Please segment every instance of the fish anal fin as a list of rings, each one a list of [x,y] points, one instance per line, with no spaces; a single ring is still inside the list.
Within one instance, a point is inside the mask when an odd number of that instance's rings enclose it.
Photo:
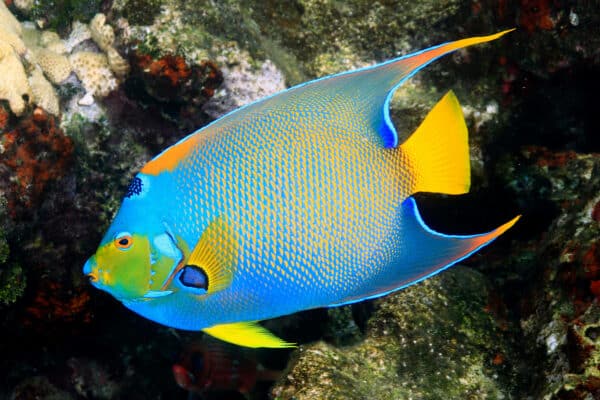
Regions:
[[[233,278],[238,259],[239,245],[234,231],[228,222],[225,217],[221,216],[214,219],[207,227],[203,233],[192,251],[186,264],[195,266],[201,268],[206,274],[208,278],[208,294],[220,291],[229,286]]]
[[[402,288],[425,279],[446,269],[471,255],[478,250],[490,243],[514,225],[521,216],[516,217],[495,229],[483,234],[467,235],[449,235],[434,231],[426,225],[421,216],[414,198],[409,197],[402,203],[400,216],[402,236],[406,240],[402,250],[401,258],[397,264],[398,271],[390,281],[396,281],[395,286]],[[394,272],[390,271],[392,277]]]
[[[437,103],[414,133],[400,146],[410,160],[410,167],[415,183],[413,192],[433,192],[449,194],[463,194],[468,192],[470,187],[470,162],[467,129],[459,102],[451,90]]]
[[[277,337],[256,322],[239,322],[237,323],[223,324],[203,329],[203,332],[223,341],[241,346],[253,348],[291,348],[296,347],[296,344],[287,342]]]
[[[472,235],[448,235],[434,231],[425,224],[418,210],[415,200],[410,196],[402,203],[399,217],[400,223],[399,237],[403,237],[403,244],[398,258],[384,268],[382,272],[366,285],[371,289],[367,292],[355,293],[330,306],[339,306],[379,297],[404,288],[426,279],[446,269],[468,257],[481,248],[487,245],[514,225],[521,216],[517,216],[508,222],[487,233]]]

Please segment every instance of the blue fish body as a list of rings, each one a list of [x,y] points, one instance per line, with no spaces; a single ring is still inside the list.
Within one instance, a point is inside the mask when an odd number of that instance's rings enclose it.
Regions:
[[[495,39],[504,33],[452,42],[371,67],[309,82],[235,111],[173,145],[143,167],[130,186],[124,202],[96,252],[83,268],[95,286],[114,295],[127,307],[145,317],[171,327],[203,331],[227,341],[253,347],[282,347],[287,345],[252,322],[313,308],[340,305],[380,296],[422,280],[450,266],[492,241],[516,222],[517,218],[492,231],[481,235],[451,236],[432,231],[422,220],[411,194],[422,191],[458,194],[467,192],[470,184],[467,133],[460,107],[452,92],[443,98],[411,137],[400,146],[387,112],[391,95],[399,85],[431,61],[458,48]]]

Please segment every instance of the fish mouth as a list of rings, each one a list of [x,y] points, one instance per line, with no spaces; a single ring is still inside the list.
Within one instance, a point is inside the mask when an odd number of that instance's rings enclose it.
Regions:
[[[93,257],[92,257],[88,259],[84,265],[83,270],[84,275],[88,278],[90,283],[94,286],[98,288],[99,286],[99,277],[97,271],[97,264]]]

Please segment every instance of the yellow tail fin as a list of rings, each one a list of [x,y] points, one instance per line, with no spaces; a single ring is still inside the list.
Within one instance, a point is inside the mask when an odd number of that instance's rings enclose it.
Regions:
[[[468,142],[468,133],[460,105],[451,90],[440,100],[417,129],[401,147],[410,160],[410,168],[416,182],[413,192],[433,192],[449,194],[463,194],[468,192],[470,187],[470,162]]]

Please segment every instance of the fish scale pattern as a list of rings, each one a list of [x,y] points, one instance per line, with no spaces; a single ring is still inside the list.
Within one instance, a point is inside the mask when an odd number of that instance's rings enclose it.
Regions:
[[[359,113],[348,113],[355,107],[346,96],[310,96],[320,104],[307,104],[299,98],[302,94],[290,93],[294,98],[279,102],[287,106],[279,108],[267,101],[261,108],[240,118],[232,118],[229,124],[216,124],[199,134],[199,143],[174,172],[177,184],[176,204],[186,205],[177,209],[175,229],[192,246],[212,219],[225,215],[240,239],[239,260],[231,287],[213,295],[215,303],[232,310],[231,319],[237,320],[236,310],[247,319],[263,319],[262,310],[268,309],[269,314],[284,314],[298,309],[330,305],[331,300],[355,297],[366,281],[385,273],[397,253],[398,238],[393,236],[399,205],[412,191],[414,183],[406,169],[410,167],[400,148],[383,150],[381,144],[369,139],[372,132]]]

